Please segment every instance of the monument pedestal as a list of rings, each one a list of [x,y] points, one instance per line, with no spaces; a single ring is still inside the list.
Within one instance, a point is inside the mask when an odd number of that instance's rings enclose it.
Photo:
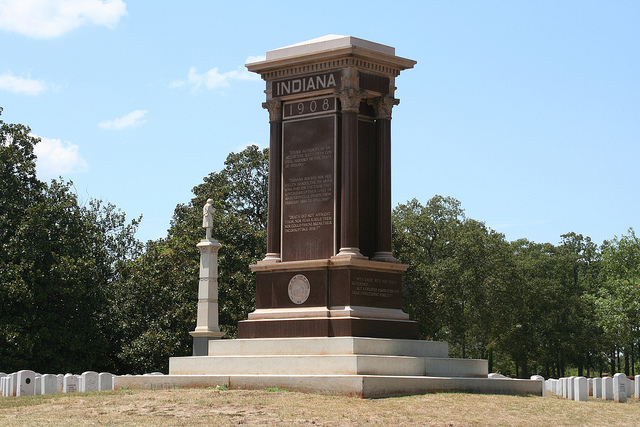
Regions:
[[[167,389],[178,387],[213,387],[223,385],[233,389],[265,389],[273,387],[294,391],[373,398],[440,392],[461,392],[542,395],[543,381],[488,378],[488,364],[486,360],[448,358],[448,343],[412,340],[342,337],[326,338],[297,338],[216,340],[209,343],[209,356],[201,356],[169,358],[169,375],[125,376],[116,377],[116,387]]]
[[[401,276],[408,266],[398,263],[378,262],[360,258],[336,256],[330,259],[271,263],[260,263],[251,267],[256,274],[256,310],[248,315],[248,320],[238,323],[238,338],[326,337],[340,337],[344,336],[359,337],[413,339],[418,339],[418,323],[410,320],[408,315],[401,310]]]

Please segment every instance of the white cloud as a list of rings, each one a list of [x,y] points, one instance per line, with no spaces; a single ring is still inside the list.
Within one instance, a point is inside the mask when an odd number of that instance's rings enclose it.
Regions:
[[[64,34],[84,24],[102,25],[111,28],[117,24],[121,17],[126,15],[126,4],[121,0],[0,0],[0,29],[30,37],[43,39],[56,37]]]
[[[59,139],[52,139],[41,137],[41,142],[35,145],[34,152],[37,157],[36,168],[39,179],[53,178],[70,173],[81,172],[86,172],[88,169],[88,163],[83,159],[79,153],[79,146],[68,142],[63,142]]]
[[[258,55],[260,56],[250,56],[246,58],[245,64],[264,61],[266,60],[266,56],[262,55]]]
[[[18,77],[14,76],[9,73],[0,74],[0,90],[4,90],[20,94],[22,93],[30,95],[37,95],[46,89],[47,85],[42,81],[29,78]]]
[[[136,110],[124,116],[110,121],[106,121],[99,123],[99,126],[105,129],[114,129],[119,130],[125,128],[139,125],[145,122],[144,117],[148,111],[146,110]]]
[[[189,69],[187,80],[180,80],[172,82],[171,87],[180,87],[188,85],[195,91],[203,86],[209,89],[216,89],[230,86],[230,81],[251,81],[260,80],[260,76],[245,69],[244,66],[240,66],[235,70],[222,73],[215,67],[203,73],[199,73],[194,66]],[[248,57],[247,62],[255,62],[262,57]]]

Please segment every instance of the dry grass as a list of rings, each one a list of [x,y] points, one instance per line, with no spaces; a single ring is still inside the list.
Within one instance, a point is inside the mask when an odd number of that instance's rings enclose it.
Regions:
[[[195,425],[287,425],[352,426],[356,425],[499,426],[595,425],[640,426],[640,402],[632,400],[625,404],[600,401],[574,402],[554,397],[534,397],[458,394],[449,393],[370,400],[346,397],[310,395],[283,391],[265,391],[180,389],[159,391],[139,390],[122,390],[110,392],[79,393],[17,398],[0,398],[0,425],[23,426],[40,426],[69,424],[80,425],[190,426]]]

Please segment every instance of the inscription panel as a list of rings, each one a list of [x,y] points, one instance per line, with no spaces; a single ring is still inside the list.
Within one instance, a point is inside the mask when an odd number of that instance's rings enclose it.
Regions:
[[[401,309],[402,304],[401,287],[401,275],[396,273],[375,272],[364,270],[354,270],[351,272],[350,289],[350,301],[351,305]]]
[[[275,98],[312,92],[335,89],[341,87],[341,71],[335,71],[326,73],[303,76],[273,81],[272,84],[272,97]]]
[[[284,103],[283,111],[285,120],[291,118],[296,117],[325,114],[336,111],[336,97],[323,97],[321,98],[316,98],[297,101]]]
[[[282,261],[290,261],[329,258],[335,254],[334,241],[335,207],[335,167],[336,117],[332,115],[298,120],[287,121],[283,123],[283,136],[282,213],[282,244],[281,253]]]

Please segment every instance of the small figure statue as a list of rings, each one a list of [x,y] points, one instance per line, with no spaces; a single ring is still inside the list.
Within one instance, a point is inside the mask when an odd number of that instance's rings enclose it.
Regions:
[[[203,208],[203,226],[206,230],[206,240],[211,240],[212,239],[211,235],[213,226],[214,226],[213,221],[213,215],[215,211],[213,204],[214,203],[213,199],[208,199],[206,203]]]

